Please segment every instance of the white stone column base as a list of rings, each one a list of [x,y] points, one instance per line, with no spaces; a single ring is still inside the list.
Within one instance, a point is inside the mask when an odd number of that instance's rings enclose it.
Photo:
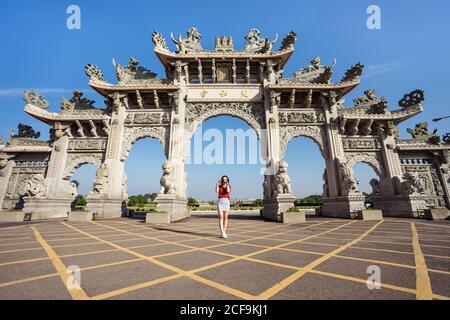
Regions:
[[[405,196],[399,195],[401,196],[385,196],[375,199],[375,208],[383,211],[383,216],[388,217],[415,218],[423,216],[425,211],[428,207],[425,200],[427,196],[417,195],[409,195]]]
[[[93,220],[93,213],[88,211],[74,211],[69,214],[68,221],[75,221],[84,222],[88,222]]]
[[[187,207],[187,199],[176,198],[176,195],[158,195],[155,200],[157,204],[157,209],[158,213],[165,213],[169,215],[170,219],[169,223],[181,220],[190,217],[190,213]],[[149,213],[150,215],[153,213]]]
[[[353,195],[327,198],[323,198],[323,205],[321,215],[325,217],[331,217],[347,219],[352,219],[357,217],[359,212],[365,209],[364,203],[365,199],[364,195],[360,194],[351,194]]]
[[[264,207],[261,212],[261,216],[266,219],[279,222],[283,222],[283,213],[289,211],[289,209],[294,208],[294,204],[295,198],[292,194],[286,194],[284,195],[280,195],[275,198],[271,199],[266,199],[263,201]]]
[[[123,199],[111,199],[91,198],[87,198],[87,205],[86,210],[93,213],[95,220],[105,219],[109,219],[120,218],[123,214],[127,212],[126,201]]]
[[[25,214],[32,213],[31,220],[37,220],[59,218],[67,218],[71,210],[71,204],[74,200],[70,198],[62,199],[34,198],[28,197],[24,197],[24,206],[22,210]]]
[[[24,221],[24,219],[25,213],[22,211],[1,211],[0,214],[0,223],[22,222]]]
[[[450,220],[450,211],[446,208],[431,208],[433,209],[429,209],[425,210],[425,218],[428,220],[434,220],[432,221],[441,220]]]
[[[283,212],[282,215],[282,220],[283,224],[293,224],[306,223],[306,215],[305,211],[301,210],[298,212]]]

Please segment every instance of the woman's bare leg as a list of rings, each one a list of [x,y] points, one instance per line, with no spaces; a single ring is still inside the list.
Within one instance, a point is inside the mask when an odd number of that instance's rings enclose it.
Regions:
[[[224,232],[224,214],[223,212],[219,212],[219,225],[221,233],[222,235]]]
[[[223,214],[223,229],[226,234],[226,230],[228,225],[228,212],[224,211]]]

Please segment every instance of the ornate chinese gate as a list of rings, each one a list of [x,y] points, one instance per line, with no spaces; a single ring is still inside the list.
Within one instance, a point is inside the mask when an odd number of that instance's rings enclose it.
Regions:
[[[74,91],[73,98],[62,100],[60,112],[49,112],[46,98],[34,91],[25,92],[25,112],[51,126],[50,141],[41,141],[31,127],[20,125],[18,134],[12,135],[6,146],[0,149],[0,208],[6,211],[17,207],[32,213],[34,218],[65,217],[76,193],[76,184],[70,181],[74,171],[86,162],[97,166],[96,180],[87,198],[89,210],[106,218],[119,217],[126,210],[127,182],[124,165],[132,145],[141,138],[153,137],[162,143],[167,160],[162,165],[161,189],[157,198],[158,210],[166,215],[167,222],[187,218],[187,186],[184,165],[188,153],[187,146],[195,130],[208,118],[220,115],[229,115],[241,118],[256,130],[262,144],[263,157],[268,163],[263,185],[264,197],[263,217],[282,222],[284,213],[294,206],[287,164],[284,159],[287,144],[297,136],[309,137],[318,145],[325,161],[322,215],[349,218],[364,209],[364,198],[353,175],[353,165],[359,162],[368,163],[379,177],[371,181],[376,205],[387,216],[417,217],[429,208],[449,208],[449,175],[448,171],[449,135],[445,136],[443,144],[437,135],[428,131],[427,124],[420,124],[410,131],[414,139],[404,140],[398,137],[397,125],[422,111],[423,92],[419,90],[407,94],[400,100],[398,109],[388,110],[387,99],[377,97],[375,90],[369,89],[349,107],[344,106],[344,97],[359,85],[364,66],[358,63],[350,67],[338,82],[331,82],[336,61],[329,65],[322,65],[319,56],[289,78],[283,78],[283,69],[295,49],[296,35],[293,31],[284,38],[278,51],[273,50],[274,40],[261,37],[258,29],[252,29],[246,37],[246,48],[241,51],[234,50],[232,37],[217,37],[213,52],[205,50],[200,45],[201,36],[195,28],[190,28],[186,38],[173,39],[178,50],[171,52],[161,33],[153,32],[154,51],[165,68],[166,79],[158,78],[132,57],[125,67],[113,60],[118,81],[115,85],[107,82],[99,68],[91,64],[85,66],[90,86],[106,99],[106,108],[99,109],[79,91]]]

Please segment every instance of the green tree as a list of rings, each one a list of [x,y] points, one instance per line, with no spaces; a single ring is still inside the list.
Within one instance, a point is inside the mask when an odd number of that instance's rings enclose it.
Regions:
[[[78,206],[83,207],[87,205],[87,202],[84,196],[82,195],[77,195],[75,199],[75,205]]]
[[[188,206],[195,207],[193,206],[198,206],[198,203],[196,199],[189,197],[188,200]]]
[[[262,207],[263,205],[263,200],[261,199],[257,199],[254,201],[254,205],[257,207]]]

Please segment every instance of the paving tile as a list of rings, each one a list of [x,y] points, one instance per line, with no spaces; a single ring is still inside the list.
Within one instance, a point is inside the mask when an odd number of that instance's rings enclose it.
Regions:
[[[352,248],[348,248],[338,254],[340,256],[348,256],[357,258],[373,260],[382,261],[400,264],[411,266],[415,266],[415,261],[413,255],[407,255],[403,254],[386,252],[376,251],[370,251],[362,249]]]
[[[138,258],[135,256],[124,252],[118,251],[114,251],[112,252],[98,253],[86,255],[61,258],[61,259],[66,266],[76,265],[82,268],[100,265],[113,263]]]
[[[176,252],[185,251],[190,249],[188,248],[177,245],[171,244],[161,244],[163,245],[158,245],[147,247],[130,249],[133,251],[137,252],[146,256],[154,256],[159,255]]]
[[[416,274],[415,269],[406,268],[382,264],[375,264],[368,262],[351,260],[335,257],[333,257],[319,265],[314,269],[321,271],[367,280],[373,272],[367,268],[374,266],[380,267],[380,279],[381,283],[389,284],[411,289],[416,289]]]
[[[158,257],[157,260],[161,261],[179,268],[183,270],[188,271],[199,268],[214,264],[220,262],[231,259],[231,257],[226,256],[208,252],[196,251],[191,252],[183,253],[162,257]]]
[[[291,284],[283,290],[275,295],[272,299],[277,300],[364,300],[408,300],[415,299],[415,295],[383,288],[379,290],[369,290],[366,284],[343,280],[312,274],[307,274]]]
[[[91,270],[81,271],[81,286],[90,297],[114,290],[116,290],[167,276],[174,274],[173,272],[147,261],[138,261],[125,264],[112,266]]]
[[[199,275],[208,279],[250,294],[256,295],[275,285],[282,280],[296,271],[287,269],[258,263],[249,261],[237,261],[231,263],[198,273]]]
[[[110,299],[125,300],[238,300],[239,298],[223,291],[185,277],[182,277],[162,283],[113,297]]]
[[[312,254],[303,253],[284,250],[275,249],[256,255],[250,257],[252,258],[281,264],[288,265],[298,267],[303,267],[307,265],[316,259],[320,258],[320,256]]]
[[[0,266],[0,284],[13,281],[21,280],[23,279],[55,273],[56,271],[52,264],[50,260],[46,260],[42,261],[39,261],[20,264],[16,264],[10,265]]]
[[[68,300],[72,299],[69,293],[63,284],[59,276],[58,275],[48,278],[22,283],[4,287],[0,287],[0,300]]]

